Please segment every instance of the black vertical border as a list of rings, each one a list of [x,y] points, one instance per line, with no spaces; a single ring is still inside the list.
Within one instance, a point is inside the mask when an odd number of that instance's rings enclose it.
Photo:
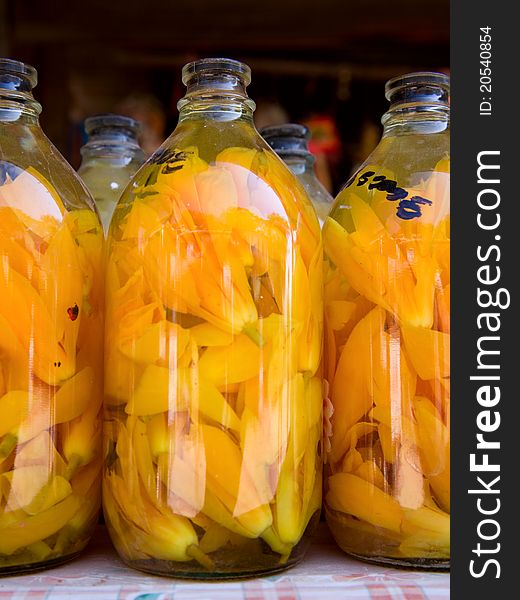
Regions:
[[[520,192],[513,189],[515,180],[520,181],[520,142],[518,81],[520,76],[518,67],[520,34],[513,11],[518,3],[505,0],[451,0],[451,80],[452,144],[451,191],[452,223],[451,349],[452,397],[451,411],[452,467],[452,550],[451,597],[455,600],[507,600],[520,597],[520,555],[518,551],[520,528],[520,348],[520,321],[513,287],[520,275]],[[490,480],[492,475],[470,472],[470,454],[476,452],[477,416],[481,408],[476,399],[477,389],[486,382],[471,381],[470,376],[484,373],[477,370],[477,339],[486,334],[477,327],[478,313],[497,310],[501,320],[499,349],[501,401],[492,411],[499,411],[501,422],[497,432],[485,436],[501,442],[500,450],[489,451],[490,462],[499,462],[500,468],[499,494],[482,495],[482,507],[496,507],[496,498],[500,498],[500,510],[496,515],[488,517],[479,513],[477,505],[478,496],[467,491],[478,487],[477,476]],[[477,154],[489,150],[499,150],[500,185],[488,185],[500,193],[500,227],[492,232],[481,230],[477,223],[478,212],[477,195],[484,186],[477,183]],[[484,264],[500,267],[501,278],[495,289],[502,287],[511,291],[511,305],[508,309],[481,309],[477,301],[477,269]],[[480,88],[480,28],[490,26],[492,39],[492,91],[489,95]],[[495,518],[500,524],[500,535],[493,541],[480,540],[477,531],[478,523],[485,518]],[[477,247],[487,248],[495,242],[500,248],[500,261],[496,262],[496,251],[486,263],[478,260]],[[470,574],[470,562],[473,558],[475,572],[481,572],[487,559],[496,559],[500,565],[500,578],[495,564],[489,564],[482,576],[477,579]],[[491,94],[492,116],[479,116],[479,103]],[[474,552],[479,542],[485,550],[495,550],[500,543],[500,551],[479,556]],[[492,536],[492,524],[481,530]]]

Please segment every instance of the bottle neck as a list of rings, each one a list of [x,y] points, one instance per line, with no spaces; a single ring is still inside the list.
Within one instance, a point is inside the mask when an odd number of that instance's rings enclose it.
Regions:
[[[25,92],[7,89],[2,86],[0,80],[0,124],[5,125],[13,124],[17,125],[34,126],[39,126],[39,115],[41,112],[41,105],[35,100],[30,92]]]
[[[15,60],[0,58],[0,124],[33,125],[38,125],[38,117],[41,111],[41,105],[33,98],[32,91],[37,82],[37,74],[35,68]]]
[[[186,94],[178,103],[179,115],[179,122],[198,120],[233,121],[238,120],[247,121],[253,124],[253,114],[256,104],[247,96],[246,85],[242,77],[232,73],[218,72],[197,72],[191,76],[186,83],[187,87]]]
[[[398,135],[417,134],[436,134],[449,130],[450,124],[450,116],[449,107],[429,106],[404,105],[399,107],[391,108],[388,112],[384,114],[382,120],[383,128],[383,137]]]
[[[130,156],[133,155],[142,155],[143,153],[136,139],[133,137],[125,135],[120,132],[111,134],[92,136],[89,140],[80,150],[81,154],[86,157],[93,157],[112,156],[116,157],[120,155]]]
[[[392,135],[440,133],[449,129],[450,110],[449,105],[449,79],[445,74],[423,72],[425,73],[413,73],[395,78],[386,83],[386,96],[390,103],[389,110],[382,116],[382,123],[384,127],[384,136]]]
[[[282,160],[286,163],[292,172],[296,175],[301,175],[306,173],[310,174],[314,174],[314,167],[315,159],[313,155],[309,153],[305,154],[294,154],[288,153],[286,154],[278,152],[278,154]]]
[[[140,160],[144,160],[144,154],[140,147],[134,144],[97,143],[95,144],[85,144],[80,150],[80,152],[84,161],[102,159],[110,161],[117,161],[123,159],[131,160],[135,158]]]

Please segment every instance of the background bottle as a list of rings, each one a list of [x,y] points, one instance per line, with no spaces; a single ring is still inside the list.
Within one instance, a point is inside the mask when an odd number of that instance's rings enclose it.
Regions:
[[[102,114],[85,119],[85,129],[89,137],[88,141],[81,149],[82,160],[78,173],[89,189],[95,200],[105,232],[107,232],[113,212],[122,192],[134,174],[144,161],[145,157],[138,143],[139,123],[133,119],[125,116],[114,114]]]
[[[312,202],[318,216],[321,226],[330,211],[334,200],[332,196],[317,178],[314,169],[315,158],[308,148],[308,142],[310,135],[308,128],[303,125],[290,123],[286,124],[266,127],[262,128],[260,133],[277,154],[282,158],[289,168],[298,178],[305,188]]]

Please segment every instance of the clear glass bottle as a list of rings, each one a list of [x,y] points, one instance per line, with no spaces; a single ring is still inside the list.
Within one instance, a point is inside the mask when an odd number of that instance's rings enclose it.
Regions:
[[[288,124],[265,127],[259,132],[262,136],[282,159],[301,182],[311,199],[321,225],[323,225],[325,219],[328,215],[334,201],[332,196],[317,178],[314,169],[315,158],[308,148],[308,142],[310,135],[309,129],[304,125],[288,123]]]
[[[116,548],[127,565],[149,572],[186,577],[241,577],[284,569],[301,560],[319,515],[321,499],[321,440],[322,254],[320,228],[310,201],[301,185],[254,129],[252,117],[254,103],[245,94],[251,72],[246,65],[230,59],[206,59],[187,64],[182,71],[187,95],[178,103],[180,114],[178,127],[133,179],[116,208],[108,236],[106,343],[106,465],[104,481],[105,517]]]
[[[383,117],[384,133],[379,145],[341,191],[323,229],[326,258],[325,285],[326,376],[333,406],[332,436],[328,444],[325,507],[329,526],[340,547],[349,553],[369,560],[410,566],[446,568],[450,560],[450,359],[450,193],[449,77],[438,73],[413,73],[390,80],[385,89],[391,107]]]
[[[138,143],[139,125],[138,121],[125,116],[114,114],[102,114],[85,119],[85,129],[89,137],[87,143],[81,148],[82,160],[78,173],[90,191],[95,200],[98,209],[105,233],[107,232],[116,205],[124,189],[145,159],[144,154]]]
[[[31,95],[37,76],[35,69],[18,61],[0,58],[0,502],[0,574],[21,572],[51,566],[74,557],[86,545],[99,510],[101,474],[102,343],[103,333],[103,231],[92,200],[76,174],[42,132],[37,118],[42,108]]]

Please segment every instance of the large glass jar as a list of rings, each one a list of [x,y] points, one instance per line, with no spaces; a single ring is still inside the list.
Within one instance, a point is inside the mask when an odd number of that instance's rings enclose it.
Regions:
[[[187,577],[235,577],[277,571],[301,560],[320,511],[321,481],[322,380],[320,370],[322,339],[322,251],[319,225],[310,201],[298,181],[253,128],[253,103],[245,94],[251,71],[246,65],[227,59],[207,59],[188,64],[182,71],[187,95],[179,102],[180,118],[176,130],[140,170],[116,207],[108,237],[107,297],[105,361],[106,466],[104,480],[104,510],[111,537],[125,563],[148,572]]]
[[[85,119],[85,129],[89,137],[87,143],[81,148],[82,160],[78,173],[90,191],[95,200],[105,232],[107,232],[115,207],[124,189],[132,177],[144,161],[144,154],[138,143],[139,123],[133,119],[125,116],[114,114],[102,114]]]
[[[315,158],[308,148],[308,142],[310,135],[309,129],[303,125],[292,123],[265,127],[259,132],[268,143],[283,160],[304,186],[312,202],[322,226],[331,209],[334,199],[317,177],[314,168]]]
[[[416,566],[447,567],[450,549],[450,410],[450,315],[449,78],[439,73],[411,73],[387,82],[385,95],[392,105],[383,117],[384,133],[380,144],[341,191],[323,229],[326,258],[325,283],[326,373],[333,407],[332,436],[328,445],[325,508],[329,526],[340,547],[354,555],[374,561]]]
[[[0,58],[0,573],[20,572],[53,565],[72,558],[86,545],[99,511],[101,474],[102,341],[103,337],[103,279],[102,266],[103,232],[91,198],[75,173],[42,132],[37,119],[41,108],[30,91],[36,84],[36,70],[17,61]]]

